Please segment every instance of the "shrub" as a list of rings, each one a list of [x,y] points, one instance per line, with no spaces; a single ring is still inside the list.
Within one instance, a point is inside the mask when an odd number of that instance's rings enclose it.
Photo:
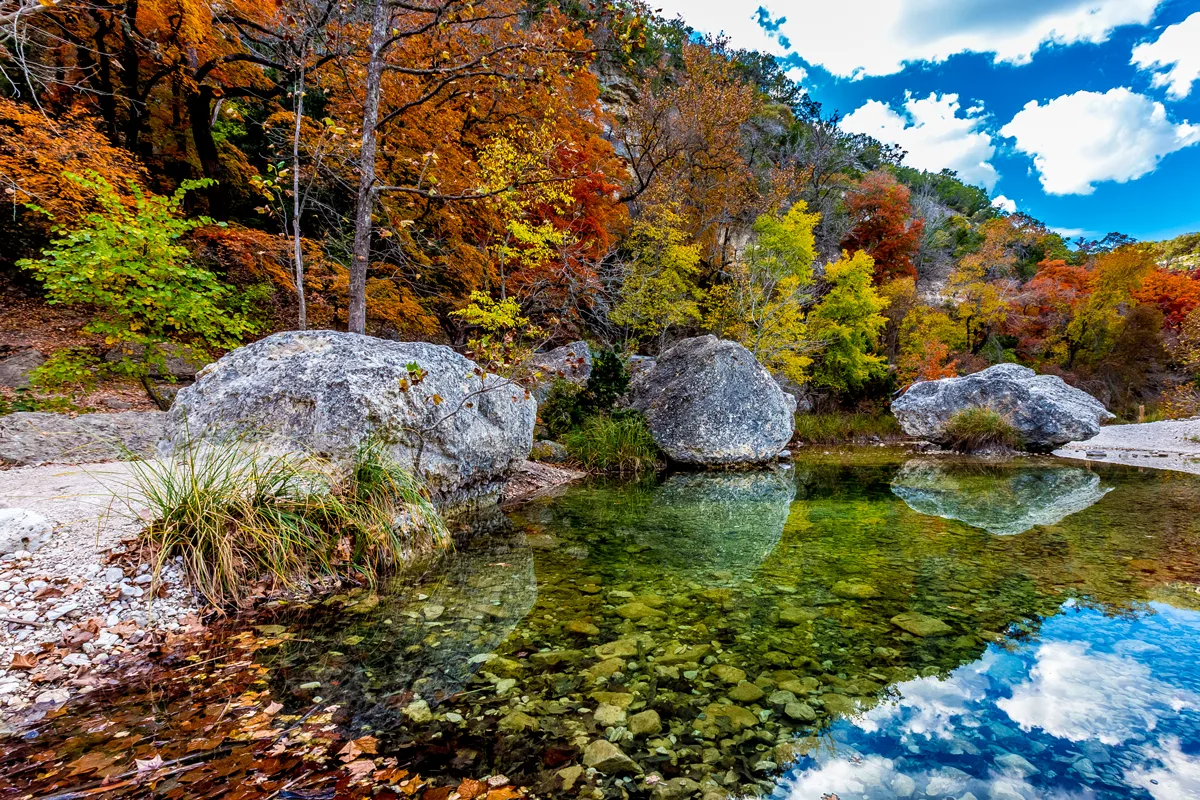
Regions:
[[[264,576],[285,587],[326,576],[344,576],[373,582],[381,573],[448,543],[447,530],[423,488],[375,443],[364,444],[345,471],[312,457],[276,454],[243,442],[219,446],[190,442],[169,459],[134,463],[134,496],[148,505],[151,522],[141,534],[155,556],[154,573],[156,581],[166,560],[178,556],[194,588],[217,608],[245,599],[250,583]]]
[[[554,379],[545,399],[538,409],[539,419],[552,439],[556,439],[579,426],[585,416],[581,400],[582,388],[560,377]]]
[[[563,442],[572,458],[587,470],[637,475],[643,472],[657,469],[661,463],[660,452],[649,431],[643,416],[632,412],[625,412],[616,414],[598,414],[587,418],[579,428],[563,437]]]
[[[795,441],[823,445],[844,443],[876,437],[883,439],[903,437],[903,433],[895,417],[888,413],[873,414],[859,413],[806,413],[796,415]]]
[[[952,448],[961,452],[973,452],[988,448],[1004,448],[1017,449],[1023,446],[1023,438],[1007,419],[993,409],[981,407],[963,409],[952,416],[943,429],[942,438],[943,443]]]
[[[600,350],[595,357],[589,379],[581,397],[582,408],[586,414],[602,413],[612,409],[618,399],[627,391],[630,380],[624,361],[618,353],[611,349]]]

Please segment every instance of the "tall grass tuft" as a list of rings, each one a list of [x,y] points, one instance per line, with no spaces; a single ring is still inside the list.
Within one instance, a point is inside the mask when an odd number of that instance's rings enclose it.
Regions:
[[[349,465],[341,469],[315,457],[274,453],[245,440],[224,446],[190,442],[177,450],[174,456],[158,461],[134,462],[134,492],[148,507],[150,520],[141,537],[155,555],[154,573],[156,580],[167,560],[178,556],[193,587],[217,608],[245,600],[250,586],[262,576],[285,588],[326,576],[346,576],[373,582],[381,573],[450,542],[446,527],[421,486],[374,441],[362,445]]]
[[[855,413],[802,413],[796,415],[795,440],[803,443],[823,445],[832,445],[870,439],[874,437],[881,439],[893,439],[902,437],[903,433],[895,417],[888,413],[877,414]]]
[[[572,457],[588,471],[635,475],[655,470],[661,465],[661,454],[648,429],[645,420],[639,415],[626,412],[611,415],[599,414],[586,418],[579,428],[564,435],[563,443]]]
[[[1003,416],[991,408],[975,407],[961,410],[950,418],[944,427],[941,438],[942,443],[960,452],[973,452],[994,448],[1019,449],[1024,446],[1023,438],[1018,430]]]

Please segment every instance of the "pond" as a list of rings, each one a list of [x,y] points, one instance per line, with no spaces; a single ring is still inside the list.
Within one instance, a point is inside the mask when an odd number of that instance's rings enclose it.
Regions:
[[[803,456],[789,467],[757,473],[678,473],[637,483],[591,482],[478,521],[429,576],[331,598],[313,608],[275,609],[256,629],[257,646],[236,651],[237,636],[171,668],[188,682],[154,675],[63,710],[6,751],[0,770],[42,751],[69,752],[43,782],[27,771],[10,788],[29,793],[127,774],[130,763],[185,737],[181,750],[221,747],[224,754],[285,727],[224,739],[212,733],[246,697],[269,698],[280,719],[317,720],[365,744],[370,754],[423,779],[427,796],[444,798],[465,779],[499,775],[544,797],[624,797],[927,798],[1002,800],[1200,797],[1200,480],[1188,475],[1040,459],[989,464],[880,450]],[[259,795],[248,789],[253,764],[146,786],[127,780],[112,795],[336,797],[267,781]],[[230,685],[226,703],[188,704],[182,690]],[[283,771],[289,755],[278,746],[269,756]],[[220,679],[193,666],[220,661]]]

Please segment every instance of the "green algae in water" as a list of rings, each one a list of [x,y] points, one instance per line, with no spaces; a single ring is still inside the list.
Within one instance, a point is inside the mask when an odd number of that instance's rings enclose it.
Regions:
[[[1168,797],[1149,788],[1175,781],[1200,747],[1192,696],[1200,695],[1198,618],[1200,481],[1187,475],[1029,459],[1000,465],[871,451],[800,458],[794,468],[752,473],[679,474],[637,483],[593,482],[481,520],[427,580],[400,579],[346,613],[338,602],[279,619],[296,638],[263,656],[273,695],[302,708],[315,692],[348,712],[350,734],[376,736],[380,754],[446,786],[491,773],[553,797],[813,796],[961,796]],[[1044,678],[1063,663],[1138,687],[1128,703],[1101,693],[1076,693],[1058,703],[1074,727],[1037,711],[1073,688]],[[1162,736],[1132,735],[1111,743],[1079,721],[1107,715],[1153,723]]]

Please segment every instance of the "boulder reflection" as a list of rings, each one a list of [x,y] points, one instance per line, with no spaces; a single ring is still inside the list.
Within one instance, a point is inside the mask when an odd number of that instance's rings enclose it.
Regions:
[[[960,521],[997,535],[1016,535],[1039,526],[1053,525],[1097,503],[1112,489],[1102,486],[1098,475],[1080,467],[1068,466],[988,465],[968,465],[927,458],[915,458],[906,462],[892,480],[891,490],[915,511],[921,514]]]

